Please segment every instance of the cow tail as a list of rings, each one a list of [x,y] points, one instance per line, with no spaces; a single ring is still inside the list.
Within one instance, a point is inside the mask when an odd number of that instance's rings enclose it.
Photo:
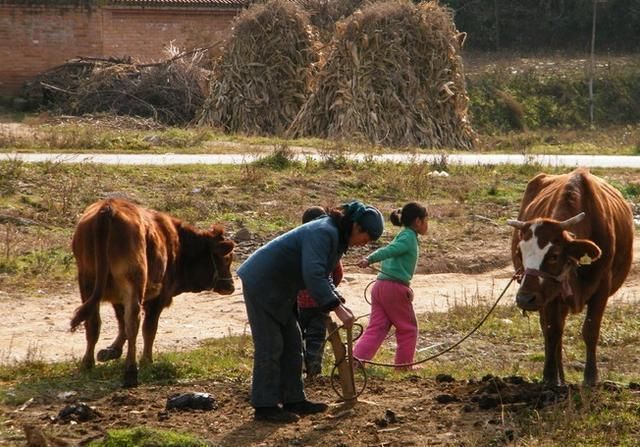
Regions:
[[[93,238],[94,245],[95,279],[94,287],[91,296],[80,306],[75,310],[74,315],[71,321],[71,330],[74,331],[78,326],[89,318],[99,305],[105,289],[109,271],[108,270],[107,251],[111,230],[111,224],[114,213],[113,207],[108,203],[101,208],[96,217],[95,232]]]

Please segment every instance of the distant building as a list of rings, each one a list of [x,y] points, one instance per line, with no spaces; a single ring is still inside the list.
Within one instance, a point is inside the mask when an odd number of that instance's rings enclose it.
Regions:
[[[17,93],[25,81],[46,70],[61,64],[74,57],[119,57],[130,56],[137,60],[148,62],[166,59],[165,47],[171,42],[178,48],[189,48],[209,46],[226,39],[230,32],[232,19],[242,10],[246,0],[86,0],[82,1],[64,0],[0,0],[0,95],[11,95]]]

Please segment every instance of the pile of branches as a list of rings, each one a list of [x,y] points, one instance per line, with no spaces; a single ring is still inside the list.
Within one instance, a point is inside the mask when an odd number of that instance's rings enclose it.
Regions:
[[[210,93],[199,119],[199,124],[222,128],[225,132],[267,135],[281,135],[288,127],[308,95],[314,72],[314,64],[317,60],[316,41],[312,34],[307,15],[294,3],[287,0],[271,0],[265,3],[256,3],[241,13],[234,23],[232,35],[227,42],[223,53],[214,70]]]
[[[337,24],[331,51],[316,81],[314,91],[297,115],[288,132],[289,136],[298,137],[308,136],[338,139],[359,137],[366,142],[388,146],[410,146],[471,149],[474,145],[475,135],[468,121],[468,103],[462,61],[459,54],[465,36],[455,28],[451,11],[434,1],[424,2],[416,6],[408,0],[390,0],[368,4]]]
[[[147,64],[136,64],[129,58],[74,58],[61,65],[43,73],[25,87],[24,97],[32,104],[56,113],[78,116],[87,114],[108,113],[149,118],[170,125],[180,125],[193,121],[204,103],[205,93],[203,86],[206,81],[207,72],[200,67],[206,50],[196,50],[186,53],[179,53],[173,48],[174,56],[162,62]]]

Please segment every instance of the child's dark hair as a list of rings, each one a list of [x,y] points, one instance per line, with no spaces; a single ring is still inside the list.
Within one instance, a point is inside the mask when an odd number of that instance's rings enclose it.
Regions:
[[[421,218],[428,217],[427,208],[416,202],[409,202],[400,209],[400,208],[393,211],[390,216],[390,220],[393,225],[409,227],[412,225],[416,218]]]
[[[326,209],[320,206],[314,206],[307,208],[304,212],[302,216],[302,224],[307,223],[319,217],[327,214]]]

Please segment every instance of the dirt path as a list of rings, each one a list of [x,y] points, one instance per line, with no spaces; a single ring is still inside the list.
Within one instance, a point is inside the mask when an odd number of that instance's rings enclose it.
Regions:
[[[82,328],[73,334],[68,331],[70,317],[80,301],[74,285],[70,284],[62,290],[40,290],[28,297],[0,290],[0,305],[3,310],[2,322],[0,326],[0,364],[26,360],[62,361],[81,357],[85,342]],[[173,305],[162,313],[155,346],[155,352],[185,350],[194,348],[204,339],[249,331],[239,283],[236,292],[232,296],[222,297],[211,293],[185,294],[175,297]],[[415,294],[414,305],[417,313],[432,311],[442,311],[456,304],[492,303],[497,298],[509,281],[512,272],[510,267],[481,274],[471,275],[452,273],[424,275],[416,275],[412,284]],[[375,276],[369,273],[347,271],[340,288],[356,317],[369,313],[369,306],[363,298],[363,290]],[[640,240],[636,237],[634,267],[625,285],[612,300],[613,303],[640,300],[640,271],[638,267]],[[108,345],[115,336],[116,324],[110,305],[102,305],[101,312],[103,322],[101,338],[98,344],[99,349]],[[501,302],[506,305],[511,305],[515,288],[513,284]]]

